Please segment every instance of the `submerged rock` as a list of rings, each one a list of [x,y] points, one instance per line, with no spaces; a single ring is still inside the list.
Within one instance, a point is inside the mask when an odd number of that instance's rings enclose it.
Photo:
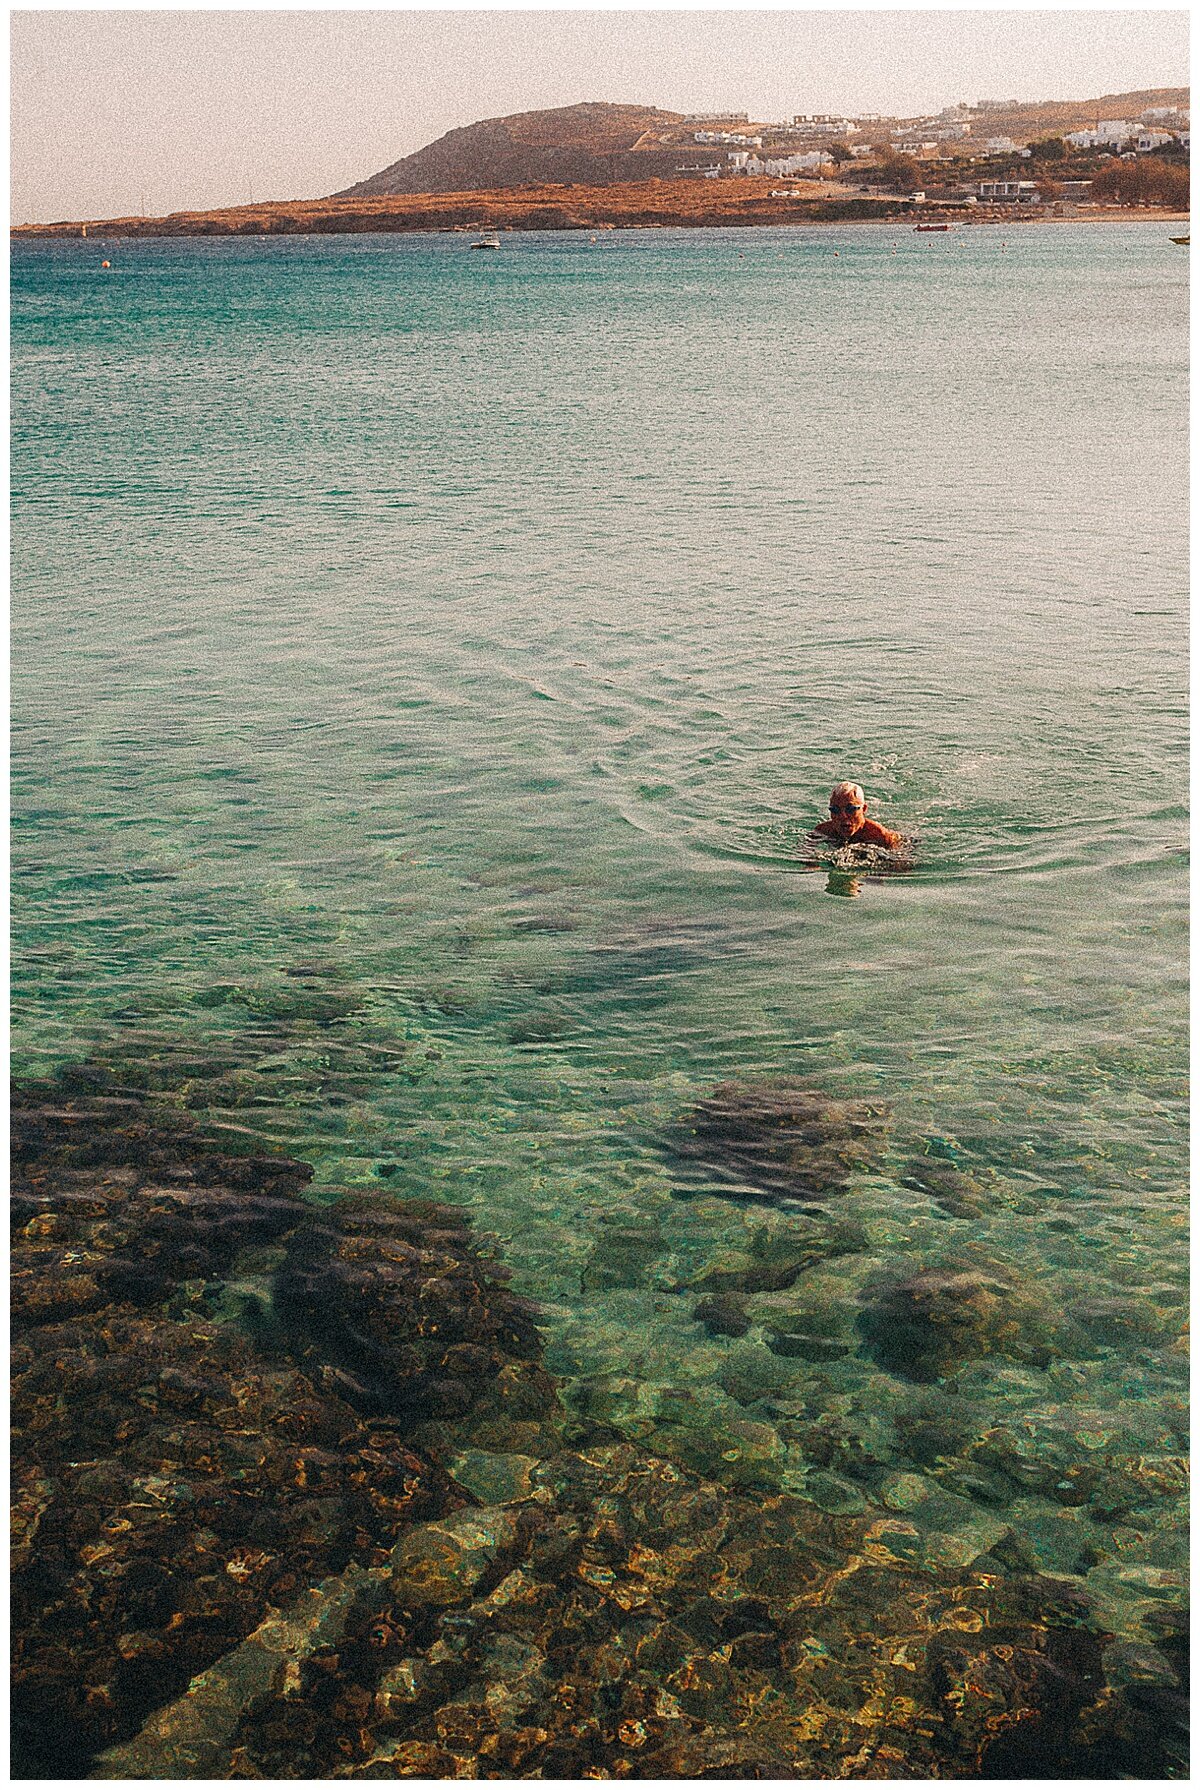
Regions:
[[[797,1213],[784,1219],[774,1219],[755,1228],[741,1247],[724,1247],[687,1282],[692,1289],[707,1293],[733,1293],[758,1294],[784,1291],[792,1286],[806,1270],[819,1263],[862,1250],[866,1240],[862,1225],[849,1218],[830,1219],[823,1215]]]
[[[290,1333],[298,1358],[313,1370],[334,1374],[337,1388],[360,1409],[397,1415],[410,1424],[459,1418],[505,1389],[501,1375],[517,1361],[531,1360],[541,1351],[531,1305],[506,1289],[507,1270],[480,1261],[469,1245],[466,1216],[459,1210],[424,1202],[399,1203],[385,1196],[351,1196],[320,1212],[312,1210],[290,1236],[274,1284],[275,1309]],[[555,1399],[546,1377],[533,1370],[524,1378],[537,1412],[549,1411]]]
[[[423,1525],[415,1530],[396,1547],[391,1563],[391,1596],[404,1607],[440,1608],[470,1601],[483,1582],[515,1557],[521,1522],[515,1513],[501,1508],[487,1511],[461,1511],[442,1522]]]
[[[533,1495],[534,1487],[532,1476],[538,1464],[537,1457],[516,1453],[494,1452],[472,1449],[450,1458],[446,1463],[447,1470],[458,1485],[463,1487],[482,1504],[505,1504],[519,1502]]]
[[[951,1162],[938,1157],[923,1156],[914,1158],[905,1164],[902,1177],[904,1186],[929,1194],[948,1215],[963,1218],[977,1218],[988,1212],[996,1204],[996,1196],[975,1176],[964,1171]]]
[[[1044,1577],[1002,1523],[929,1477],[896,1472],[897,1434],[872,1401],[800,1423],[786,1452],[774,1426],[734,1417],[684,1382],[660,1395],[656,1430],[672,1460],[590,1432],[584,1449],[555,1442],[554,1384],[539,1366],[533,1315],[475,1253],[458,1213],[365,1200],[314,1211],[300,1197],[304,1171],[278,1161],[225,1180],[193,1137],[172,1137],[134,1110],[95,1120],[76,1101],[69,1121],[19,1122],[14,1204],[22,1294],[17,1344],[14,1625],[18,1760],[24,1776],[241,1779],[786,1778],[1179,1775],[1185,1678],[1177,1575],[1157,1572],[1144,1601],[1161,1615],[1140,1654],[1112,1649],[1078,1584]],[[950,1301],[974,1312],[957,1340],[1025,1347],[1036,1316],[1004,1282]],[[939,1414],[966,1399],[913,1392],[907,1433],[937,1470],[967,1439]],[[914,1300],[910,1275],[871,1302],[928,1331],[932,1291]],[[1175,1465],[1152,1460],[1121,1469],[1132,1485],[1174,1484]],[[259,1288],[258,1323],[230,1322],[232,1286]],[[816,1295],[793,1308],[821,1336],[833,1320]],[[768,1351],[735,1341],[720,1353],[787,1371]],[[789,1295],[712,1286],[702,1299],[768,1301]],[[453,1481],[419,1451],[419,1436],[449,1459]],[[890,1512],[870,1511],[859,1482],[884,1494]],[[618,1403],[636,1385],[613,1381],[595,1393]]]
[[[13,1571],[13,1624],[16,1649],[14,1720],[19,1751],[38,1776],[46,1747],[58,1775],[72,1776],[92,1749],[132,1733],[151,1708],[240,1642],[271,1607],[288,1603],[309,1583],[356,1560],[380,1564],[398,1532],[457,1501],[451,1482],[392,1433],[378,1430],[287,1362],[267,1362],[234,1328],[194,1314],[177,1323],[156,1312],[123,1315],[110,1311],[25,1329],[13,1350],[16,1485],[35,1508]]]
[[[695,1320],[703,1324],[710,1335],[737,1337],[745,1336],[750,1328],[750,1320],[746,1313],[745,1301],[731,1294],[709,1296],[698,1301],[691,1314]]]
[[[1077,1595],[1036,1575],[1004,1584],[993,1573],[911,1566],[871,1543],[873,1523],[856,1488],[828,1474],[812,1476],[824,1510],[794,1497],[736,1493],[621,1444],[556,1456],[537,1470],[543,1504],[476,1549],[470,1514],[415,1532],[400,1552],[419,1558],[433,1531],[460,1537],[449,1556],[472,1562],[464,1577],[397,1578],[404,1595],[350,1612],[334,1647],[307,1653],[263,1695],[248,1701],[212,1775],[245,1777],[692,1778],[978,1777],[1020,1760],[1027,1776],[1040,1753],[1064,1777],[1112,1725],[1101,1670],[1104,1641]],[[1119,1663],[1136,1690],[1165,1696],[1178,1690],[1165,1647],[1148,1670]]]
[[[711,1188],[722,1187],[734,1197],[816,1203],[843,1192],[853,1174],[871,1168],[882,1150],[887,1114],[882,1104],[834,1099],[807,1082],[782,1079],[768,1082],[726,1082],[696,1104],[690,1116],[671,1141],[672,1154]]]
[[[1053,1328],[1047,1308],[1033,1296],[1023,1291],[1007,1271],[971,1266],[924,1269],[870,1284],[864,1291],[865,1306],[858,1319],[861,1334],[880,1365],[913,1381],[930,1382],[952,1373],[970,1359],[994,1354],[1043,1366],[1052,1358]]]
[[[328,1574],[380,1568],[408,1529],[461,1508],[470,1496],[409,1444],[393,1416],[553,1402],[529,1309],[474,1252],[460,1214],[354,1200],[318,1213],[300,1196],[312,1170],[281,1158],[233,1157],[207,1147],[185,1119],[162,1120],[147,1101],[107,1094],[67,1094],[62,1087],[18,1093],[13,1106],[14,1513],[18,1528],[13,1580],[14,1736],[23,1775],[81,1776],[93,1751],[132,1735],[151,1710],[243,1643],[270,1610],[288,1606]],[[320,1339],[305,1330],[305,1294],[325,1301]],[[273,1278],[292,1296],[283,1320],[270,1305]]]
[[[1163,1314],[1152,1305],[1127,1298],[1101,1295],[1080,1300],[1067,1307],[1069,1316],[1096,1343],[1104,1347],[1122,1348],[1161,1341],[1168,1331]]]
[[[648,1213],[616,1212],[603,1214],[599,1220],[598,1233],[581,1273],[581,1287],[585,1291],[643,1286],[651,1282],[655,1265],[663,1250],[663,1236],[656,1218]]]

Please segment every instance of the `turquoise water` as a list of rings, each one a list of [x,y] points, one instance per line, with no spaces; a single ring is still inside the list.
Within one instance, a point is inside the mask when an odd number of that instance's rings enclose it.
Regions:
[[[1085,1580],[1108,1621],[1132,1635],[1184,1571],[1177,1457],[1184,1445],[1186,304],[1186,262],[1162,225],[979,228],[933,238],[875,228],[512,236],[491,256],[450,237],[19,243],[13,257],[14,1045],[19,1073],[98,1055],[159,1064],[177,1099],[313,1160],[319,1187],[386,1185],[466,1203],[544,1309],[549,1360],[581,1409],[726,1477],[880,1504],[891,1474],[919,1475],[914,1521],[934,1551],[977,1519],[1018,1529],[1042,1567]],[[686,1189],[663,1138],[715,1082],[787,1075],[891,1109],[889,1153],[829,1206],[863,1223],[864,1248],[811,1269],[793,1291],[844,1351],[818,1363],[772,1353],[759,1319],[743,1338],[707,1335],[688,1284],[789,1213]],[[966,1261],[997,1264],[1062,1314],[1097,1298],[1120,1301],[1119,1320],[1068,1329],[1043,1364],[984,1355],[941,1384],[916,1386],[877,1365],[854,1325],[860,1290],[877,1274]],[[918,838],[912,874],[859,879],[806,864],[803,839],[839,776],[863,781],[879,816]],[[904,1169],[927,1155],[984,1179],[984,1210],[953,1218]],[[1095,1466],[1154,1488],[1114,1515],[1055,1496],[1062,1474]]]

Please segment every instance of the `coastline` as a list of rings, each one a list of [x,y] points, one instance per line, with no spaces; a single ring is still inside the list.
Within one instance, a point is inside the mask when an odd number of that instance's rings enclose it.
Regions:
[[[108,238],[300,235],[387,233],[570,232],[658,228],[747,228],[784,225],[885,224],[948,221],[968,228],[997,223],[1102,222],[1187,223],[1187,212],[1155,208],[1088,205],[958,207],[893,197],[869,198],[843,188],[830,191],[817,182],[796,183],[796,197],[774,197],[768,180],[724,182],[715,194],[709,182],[649,182],[603,188],[558,186],[443,194],[417,194],[365,200],[274,201],[257,205],[172,213],[165,216],[67,220],[11,226],[10,239],[74,237]]]

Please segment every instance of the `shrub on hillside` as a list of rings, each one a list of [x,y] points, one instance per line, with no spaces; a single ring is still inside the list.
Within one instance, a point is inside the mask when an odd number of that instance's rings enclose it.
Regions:
[[[1182,210],[1189,206],[1190,186],[1188,168],[1168,163],[1155,156],[1133,161],[1113,160],[1094,177],[1091,197],[1124,205],[1160,205]]]

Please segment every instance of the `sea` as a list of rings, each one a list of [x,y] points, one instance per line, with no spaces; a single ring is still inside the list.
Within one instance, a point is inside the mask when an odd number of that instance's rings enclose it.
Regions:
[[[470,252],[464,235],[17,241],[12,252],[13,1054],[18,1077],[132,1062],[208,1126],[309,1160],[317,1201],[348,1188],[457,1203],[538,1307],[547,1360],[573,1409],[727,1484],[789,1491],[834,1511],[903,1511],[918,1558],[958,1564],[1016,1534],[1020,1568],[1078,1581],[1112,1633],[1142,1640],[1183,1593],[1186,1420],[1186,258],[1162,222],[979,225],[934,235],[888,226],[504,234],[499,252]],[[796,1199],[678,1146],[725,1090],[801,1089],[827,1115],[871,1109],[886,1141],[848,1180]],[[981,1326],[933,1370],[878,1345],[879,1291],[929,1273],[987,1279],[1013,1321]],[[806,837],[844,777],[908,840],[909,868],[832,863]],[[851,1237],[780,1291],[737,1282],[817,1212]],[[732,1334],[696,1311],[705,1288],[742,1285]]]

